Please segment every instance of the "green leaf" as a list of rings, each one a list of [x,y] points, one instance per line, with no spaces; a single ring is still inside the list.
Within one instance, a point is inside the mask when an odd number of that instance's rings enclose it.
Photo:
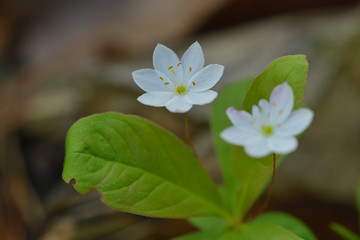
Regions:
[[[268,223],[252,223],[250,224],[245,224],[234,230],[230,230],[222,235],[218,240],[299,240],[303,239],[283,228],[274,224]]]
[[[194,156],[187,146],[172,134],[147,120],[134,116],[111,113],[95,115],[81,119],[70,128],[66,140],[66,153],[63,174],[63,178],[67,183],[72,179],[76,180],[75,189],[81,193],[86,193],[95,187],[102,195],[102,201],[113,208],[137,214],[156,217],[177,218],[186,218],[196,216],[216,216],[229,218],[223,203],[215,185],[200,163]]]
[[[244,224],[234,229],[218,230],[220,229],[209,229],[202,232],[193,233],[173,240],[301,240],[302,238],[298,237],[293,233],[282,227],[271,223],[261,222],[254,223]]]
[[[194,226],[203,231],[211,229],[218,229],[223,230],[228,227],[228,224],[223,220],[219,218],[215,217],[193,217],[195,218],[191,218],[187,219],[189,223],[190,223]]]
[[[206,229],[208,230],[204,231],[192,233],[182,236],[172,239],[173,240],[218,240],[221,235],[222,235],[223,231],[224,230],[214,229]]]
[[[242,183],[242,184],[239,190],[238,200],[237,211],[236,211],[238,219],[242,220],[251,206],[258,197],[266,185],[268,177],[272,171],[273,167],[273,156],[271,155],[267,156],[263,158],[256,159],[252,158],[247,155],[242,147],[238,147],[234,146],[233,149],[234,166],[237,171],[238,176]]]
[[[219,159],[224,181],[224,191],[225,199],[230,209],[235,210],[236,206],[236,199],[237,191],[240,185],[240,181],[236,176],[233,165],[231,150],[231,146],[220,138],[220,132],[231,125],[230,121],[226,115],[226,109],[231,106],[238,108],[242,107],[243,100],[249,87],[251,83],[251,80],[246,80],[248,81],[237,82],[230,85],[220,91],[219,95],[213,104],[211,115],[210,124],[214,139],[216,151]]]
[[[242,232],[246,233],[247,236],[249,236],[249,239],[254,240],[298,240],[303,239],[297,236],[293,233],[277,225],[269,223],[254,223],[250,224],[245,224],[241,229]]]
[[[360,240],[360,237],[356,234],[347,228],[337,223],[334,222],[330,224],[330,228],[339,235],[343,238],[347,240]]]
[[[253,105],[257,104],[260,99],[269,99],[273,89],[278,85],[286,81],[292,87],[294,94],[294,108],[298,108],[301,104],[306,84],[306,80],[308,69],[308,64],[304,55],[294,55],[290,56],[281,57],[275,60],[260,74],[255,78],[251,85],[243,102],[242,109],[250,113]],[[273,165],[273,156],[269,155],[260,159],[250,157],[244,152],[243,147],[233,147],[233,160],[236,173],[242,183],[238,198],[236,214],[240,220],[244,217],[246,213],[261,192],[264,187],[265,186]]]
[[[289,55],[291,56],[286,56],[276,59],[268,66],[265,69],[262,73],[255,78],[248,91],[244,100],[243,104],[242,109],[248,112],[251,112],[251,109],[254,104],[258,104],[259,99],[265,99],[269,100],[272,91],[277,85],[281,84],[286,81],[292,87],[294,94],[294,109],[300,107],[303,97],[305,91],[307,74],[308,70],[308,64],[305,55]]]
[[[283,213],[279,212],[268,212],[257,217],[253,222],[256,223],[272,223],[282,227],[283,228],[288,230],[297,235],[297,236],[307,240],[315,240],[317,239],[315,235],[313,233],[303,222],[296,218],[288,214]]]

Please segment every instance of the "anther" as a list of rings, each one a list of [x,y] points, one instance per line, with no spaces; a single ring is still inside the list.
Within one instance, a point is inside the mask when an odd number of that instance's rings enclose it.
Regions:
[[[180,61],[177,65],[179,68],[179,65],[183,65],[182,64]]]
[[[172,66],[171,66],[167,69],[170,70],[174,67]]]
[[[164,85],[168,85],[169,83],[170,82],[165,82]]]
[[[283,110],[280,110],[279,113],[279,115],[282,115],[283,114]]]
[[[165,80],[161,77],[160,78],[161,80]]]
[[[180,95],[181,93],[181,92],[178,88],[177,91]]]
[[[271,104],[272,106],[276,106],[276,102],[274,100]]]
[[[197,85],[195,83],[195,82],[192,82],[193,86]]]
[[[189,71],[191,72],[192,71],[192,67],[189,67]]]

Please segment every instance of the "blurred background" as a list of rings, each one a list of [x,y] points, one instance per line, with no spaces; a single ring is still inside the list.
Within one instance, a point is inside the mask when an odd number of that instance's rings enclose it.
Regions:
[[[85,196],[79,194],[61,178],[64,155],[64,142],[67,130],[79,118],[95,113],[111,111],[140,115],[158,123],[181,138],[185,138],[182,114],[171,114],[165,108],[153,108],[139,104],[136,99],[142,92],[130,78],[133,70],[152,67],[152,52],[158,42],[173,49],[181,56],[190,44],[197,40],[204,49],[206,64],[215,63],[226,65],[222,80],[215,87],[216,91],[234,81],[255,76],[275,58],[290,54],[306,54],[310,65],[305,103],[316,112],[311,128],[303,134],[298,151],[290,155],[277,172],[273,196],[268,210],[286,211],[305,221],[320,239],[340,239],[328,229],[330,221],[337,221],[357,232],[358,218],[355,206],[355,192],[360,170],[360,2],[356,0],[270,0],[106,0],[102,1],[88,0],[69,1],[51,0],[1,0],[0,5],[0,239],[13,240],[30,239],[53,240],[122,239],[127,240],[150,239],[169,239],[195,229],[183,220],[152,219],[118,212],[102,204],[97,193],[92,192]],[[190,112],[190,122],[195,145],[206,168],[218,183],[222,181],[208,126],[209,106],[193,108]]]

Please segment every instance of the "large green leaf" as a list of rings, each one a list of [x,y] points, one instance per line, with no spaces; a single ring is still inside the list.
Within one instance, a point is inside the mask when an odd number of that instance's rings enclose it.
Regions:
[[[253,222],[256,223],[272,223],[290,231],[300,237],[307,240],[315,240],[317,239],[313,232],[301,221],[290,215],[285,213],[277,212],[268,212],[257,217]]]
[[[240,182],[236,175],[233,164],[232,155],[232,149],[230,145],[220,138],[220,132],[232,125],[226,114],[226,109],[231,106],[238,108],[242,107],[243,100],[249,87],[251,83],[251,80],[246,80],[248,81],[237,82],[230,85],[220,91],[219,95],[213,104],[210,123],[211,128],[214,138],[215,146],[218,156],[224,180],[224,197],[230,209],[234,211],[236,207],[236,197],[240,184]]]
[[[218,216],[226,219],[229,218],[217,189],[212,180],[186,145],[173,135],[151,122],[138,117],[113,113],[95,115],[81,119],[72,126],[67,135],[66,142],[66,153],[63,174],[63,178],[67,183],[72,179],[76,180],[75,188],[81,193],[86,193],[95,187],[102,195],[102,201],[112,207],[127,212],[154,217],[183,218],[198,216]]]
[[[295,108],[300,107],[305,89],[308,68],[308,64],[304,55],[294,55],[290,56],[281,57],[275,60],[260,74],[253,81],[247,93],[242,106],[242,110],[250,112],[253,105],[258,104],[259,99],[265,99],[269,100],[272,90],[278,85],[286,81],[292,88],[294,92],[294,100]],[[235,170],[242,183],[239,193],[236,212],[239,219],[243,218],[250,207],[261,191],[263,189],[270,172],[273,165],[273,156],[269,155],[260,159],[253,158],[249,156],[244,152],[243,147],[234,147],[233,162],[234,162]]]
[[[353,232],[347,228],[337,223],[334,222],[330,224],[330,228],[339,235],[345,240],[360,240],[360,236]]]

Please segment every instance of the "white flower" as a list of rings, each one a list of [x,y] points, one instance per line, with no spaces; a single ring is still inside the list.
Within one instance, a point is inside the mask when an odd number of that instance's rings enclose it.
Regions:
[[[313,118],[313,112],[309,109],[299,109],[292,112],[294,101],[293,89],[285,82],[279,85],[274,88],[270,97],[270,103],[264,99],[259,100],[258,106],[253,105],[252,110],[252,115],[245,111],[237,111],[232,107],[228,108],[226,112],[230,120],[234,126],[228,128],[221,132],[221,137],[226,141],[234,145],[244,146],[245,151],[249,156],[259,158],[264,157],[271,153],[280,154],[286,154],[295,150],[298,144],[297,140],[294,136],[304,131],[310,124]]]
[[[172,50],[163,45],[159,44],[156,47],[153,54],[153,61],[154,69],[143,69],[135,71],[132,74],[134,80],[138,86],[146,92],[138,98],[138,101],[146,105],[161,107],[165,106],[171,112],[183,113],[189,111],[194,104],[199,105],[207,104],[213,101],[218,94],[214,91],[210,90],[219,80],[223,73],[224,66],[216,64],[210,64],[204,68],[204,56],[200,44],[196,42],[189,47],[180,60]]]

